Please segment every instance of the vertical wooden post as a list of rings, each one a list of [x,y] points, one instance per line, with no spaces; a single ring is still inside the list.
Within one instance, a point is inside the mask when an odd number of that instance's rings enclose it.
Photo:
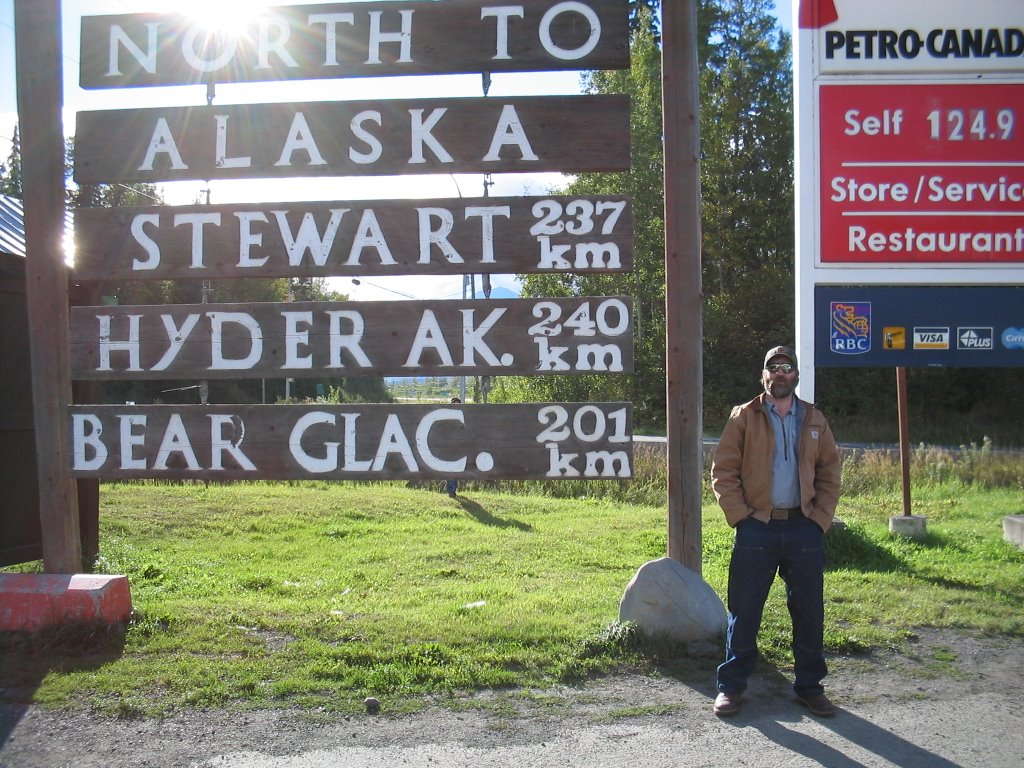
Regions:
[[[68,359],[68,278],[63,249],[65,214],[62,59],[61,0],[14,0],[18,107],[22,149],[26,247],[26,282],[32,374],[32,387],[44,568],[48,573],[77,573],[82,567],[77,488],[70,475],[69,419],[67,405],[72,401]]]
[[[910,456],[906,375],[906,368],[897,366],[896,371],[899,432],[899,446],[901,469],[903,516],[907,517],[911,516],[910,467]]]
[[[666,324],[666,377],[668,504],[668,555],[696,573],[701,574],[701,480],[703,469],[702,402],[702,312],[698,78],[697,73],[697,25],[696,0],[680,0],[662,5],[663,58],[662,63],[662,92],[664,144]]]

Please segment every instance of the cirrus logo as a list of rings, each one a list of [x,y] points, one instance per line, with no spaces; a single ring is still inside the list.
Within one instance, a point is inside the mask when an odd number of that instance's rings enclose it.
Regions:
[[[1024,349],[1024,329],[1012,327],[1004,330],[1001,338],[1003,346],[1009,349]]]

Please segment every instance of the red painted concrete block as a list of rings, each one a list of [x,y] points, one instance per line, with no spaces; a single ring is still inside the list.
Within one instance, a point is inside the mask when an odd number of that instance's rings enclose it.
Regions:
[[[131,598],[127,576],[79,574],[0,574],[0,631],[17,631],[34,632],[49,626],[63,623],[96,621],[111,624],[128,621],[131,613]]]

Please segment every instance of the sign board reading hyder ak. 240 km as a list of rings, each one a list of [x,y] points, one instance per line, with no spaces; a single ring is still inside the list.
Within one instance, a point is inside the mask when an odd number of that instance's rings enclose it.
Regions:
[[[629,297],[575,297],[571,298],[456,301],[312,302],[96,307],[77,307],[72,309],[70,351],[72,374],[77,379],[201,379],[383,375],[521,375],[632,372],[633,357],[631,303]]]

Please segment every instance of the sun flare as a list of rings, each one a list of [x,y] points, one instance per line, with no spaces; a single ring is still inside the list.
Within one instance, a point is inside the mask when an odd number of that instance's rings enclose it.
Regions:
[[[200,26],[213,32],[224,33],[233,33],[239,31],[245,24],[261,15],[265,10],[265,5],[247,0],[184,0],[174,4],[174,9],[193,20]]]

